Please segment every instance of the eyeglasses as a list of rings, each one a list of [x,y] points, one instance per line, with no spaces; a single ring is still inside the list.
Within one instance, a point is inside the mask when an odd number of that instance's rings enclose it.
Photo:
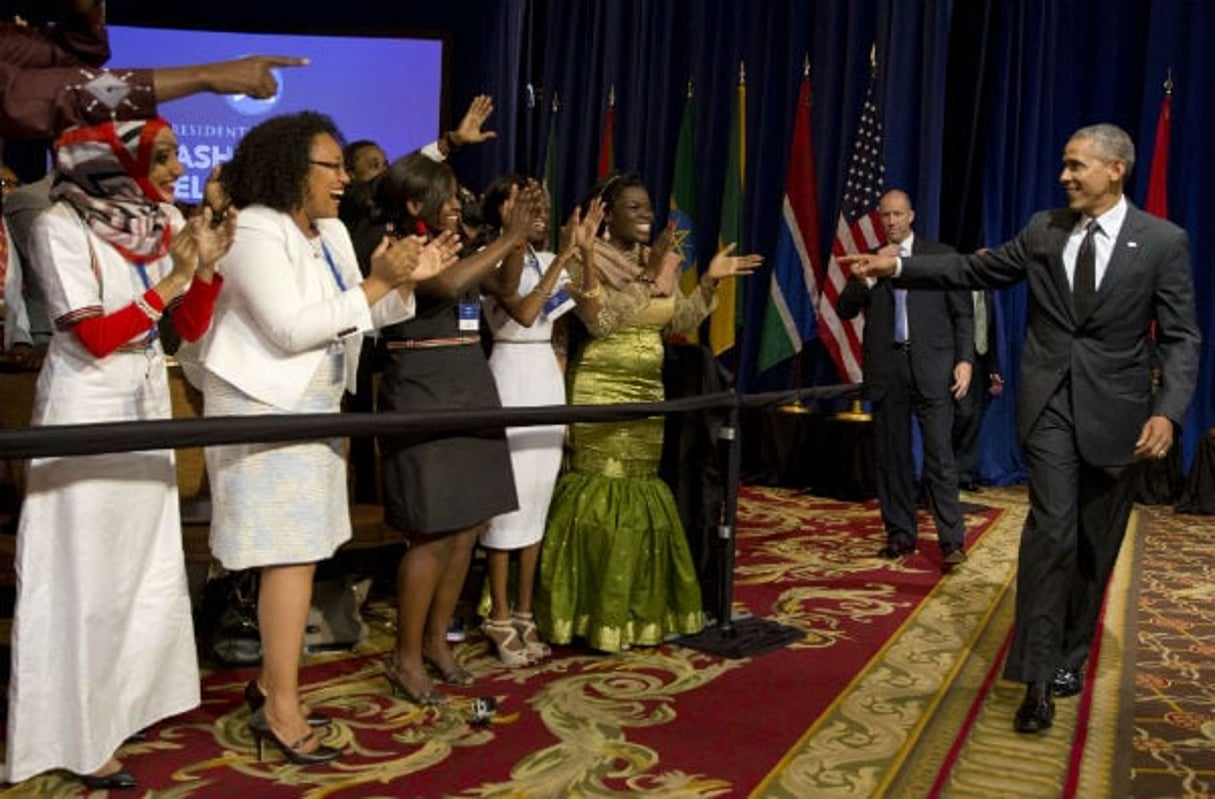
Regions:
[[[346,173],[346,171],[344,163],[340,161],[326,161],[313,159],[309,159],[309,163],[315,165],[327,168],[332,170],[339,175]]]

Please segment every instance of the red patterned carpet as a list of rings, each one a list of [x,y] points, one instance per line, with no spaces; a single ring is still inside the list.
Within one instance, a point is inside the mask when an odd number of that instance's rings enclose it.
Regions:
[[[1174,513],[1168,508],[1151,508],[1146,512],[1150,534],[1143,537],[1144,567],[1140,580],[1134,702],[1130,754],[1130,795],[1138,797],[1184,796],[1190,799],[1215,796],[1215,555],[1215,518]]]
[[[935,539],[924,537],[918,554],[895,566],[871,557],[883,541],[875,506],[836,502],[781,489],[747,489],[741,499],[735,609],[800,628],[806,638],[767,654],[733,661],[675,645],[605,656],[565,647],[542,667],[511,671],[499,666],[477,634],[456,652],[479,680],[445,708],[424,710],[391,696],[379,673],[379,659],[391,636],[392,614],[376,603],[366,609],[373,632],[358,653],[314,658],[303,674],[307,702],[338,717],[326,742],[344,748],[347,754],[333,766],[291,767],[276,751],[259,763],[247,730],[240,692],[251,671],[226,671],[207,675],[200,709],[156,726],[146,742],[125,747],[122,758],[150,797],[541,797],[639,795],[680,797],[971,796],[1119,796],[1116,746],[1126,608],[1112,607],[1107,620],[1113,633],[1094,672],[1086,708],[1073,699],[1060,703],[1060,719],[1050,735],[1027,739],[1011,733],[1011,714],[1020,698],[1016,686],[995,680],[1011,617],[1011,584],[1024,501],[1017,491],[988,491],[979,498],[989,507],[967,515],[969,563],[943,579]],[[6,790],[6,796],[71,796],[84,792],[67,774],[48,774]],[[470,725],[470,699],[492,694],[501,706],[488,727]],[[1118,584],[1126,588],[1132,558]],[[1090,732],[1077,745],[1076,728]]]

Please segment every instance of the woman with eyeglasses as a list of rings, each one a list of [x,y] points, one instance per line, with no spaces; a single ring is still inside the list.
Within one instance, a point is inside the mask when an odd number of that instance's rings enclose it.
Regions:
[[[227,283],[216,309],[213,329],[203,346],[205,413],[209,416],[338,413],[343,391],[354,386],[363,333],[410,318],[414,312],[413,284],[439,273],[454,257],[454,242],[446,236],[424,247],[420,238],[381,239],[372,254],[368,276],[363,278],[346,228],[336,217],[349,178],[343,165],[341,135],[329,117],[310,111],[269,119],[248,132],[219,176],[227,196],[241,212],[233,246],[222,267]],[[260,754],[266,739],[293,763],[318,763],[339,757],[338,749],[323,745],[316,731],[329,723],[329,717],[301,705],[298,672],[316,565],[351,537],[343,440],[329,438],[295,443],[253,443],[207,447],[206,458],[212,493],[211,549],[227,570],[260,569],[258,615],[263,655],[261,674],[246,686],[245,697],[252,713],[249,724]]]

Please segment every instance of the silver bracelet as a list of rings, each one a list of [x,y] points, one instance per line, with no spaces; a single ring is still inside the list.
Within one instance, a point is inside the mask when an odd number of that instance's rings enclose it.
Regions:
[[[161,312],[156,310],[143,296],[136,296],[134,300],[135,305],[152,321],[156,322],[160,320],[162,316]]]

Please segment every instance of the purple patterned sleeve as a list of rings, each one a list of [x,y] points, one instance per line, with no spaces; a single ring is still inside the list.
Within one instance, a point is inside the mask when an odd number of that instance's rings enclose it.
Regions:
[[[31,69],[14,65],[0,58],[0,138],[52,138],[73,125],[94,124],[109,120],[148,118],[155,115],[156,107],[152,70],[144,69],[105,70],[82,66]]]

